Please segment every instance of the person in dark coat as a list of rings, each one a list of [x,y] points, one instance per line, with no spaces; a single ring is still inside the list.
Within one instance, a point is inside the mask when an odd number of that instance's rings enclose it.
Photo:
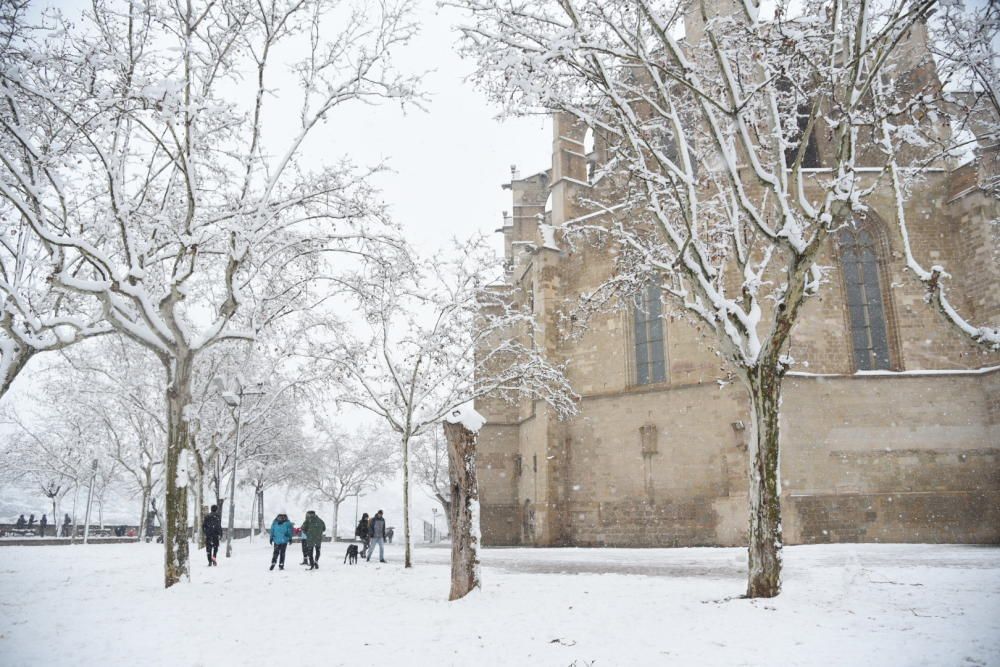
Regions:
[[[394,528],[391,527],[387,529],[386,534],[386,539],[389,544],[391,544],[393,540],[394,534]]]
[[[386,524],[384,519],[382,510],[379,510],[369,523],[369,535],[373,543],[369,545],[368,554],[366,560],[370,562],[375,544],[379,549],[379,562],[385,563],[384,556],[384,548]]]
[[[301,527],[307,539],[307,547],[310,570],[318,569],[318,562],[325,529],[325,522],[312,510],[308,510]]]
[[[70,516],[67,512],[64,517],[64,521],[62,527],[62,537],[68,537],[70,533],[72,520]]]
[[[43,514],[39,522],[39,536],[44,537],[46,528],[48,523],[47,516],[46,514]]]
[[[34,513],[30,514],[27,526],[30,529],[34,527],[35,522],[35,518]]]
[[[209,566],[217,566],[217,556],[222,534],[221,516],[216,505],[212,505],[210,513],[205,516],[203,520],[202,528],[205,539],[207,557]]]
[[[22,513],[17,520],[15,527],[18,529],[24,529],[27,523],[25,518]]]
[[[362,541],[363,545],[361,552],[360,557],[364,558],[366,556],[368,547],[370,542],[369,533],[369,517],[368,513],[363,513],[362,517],[359,522],[356,528],[355,535]]]
[[[270,542],[273,546],[272,561],[271,559],[270,570],[274,569],[276,562],[279,566],[279,569],[284,570],[285,557],[287,546],[292,541],[294,533],[294,527],[285,513],[279,513],[272,523],[270,533]]]

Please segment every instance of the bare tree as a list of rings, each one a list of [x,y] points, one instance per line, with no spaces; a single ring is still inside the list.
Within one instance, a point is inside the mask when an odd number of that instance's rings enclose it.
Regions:
[[[928,23],[926,67],[937,75],[925,77],[918,89],[900,100],[895,87],[876,79],[871,95],[879,111],[879,134],[895,205],[895,219],[899,228],[907,267],[912,275],[925,286],[927,301],[951,324],[987,349],[1000,350],[1000,327],[997,322],[976,324],[961,314],[948,297],[947,281],[952,277],[939,259],[929,266],[920,260],[911,243],[905,203],[927,180],[923,170],[909,168],[908,153],[919,148],[922,163],[929,164],[944,157],[952,158],[959,168],[974,171],[971,187],[983,193],[987,241],[993,241],[993,258],[1000,260],[1000,167],[1000,36],[1000,3],[987,2],[978,7],[973,3],[944,3]],[[922,118],[937,115],[947,120],[949,132],[920,121]],[[1000,272],[985,273],[981,282],[996,290]]]
[[[309,135],[339,106],[353,102],[408,101],[414,99],[416,79],[396,73],[389,54],[414,34],[409,1],[344,5],[325,0],[247,2],[222,0],[204,5],[119,2],[96,3],[73,25],[54,15],[38,30],[31,30],[19,16],[11,29],[17,57],[3,60],[0,91],[3,139],[0,143],[0,196],[5,210],[34,235],[50,258],[52,289],[93,299],[107,324],[158,356],[164,372],[166,413],[165,586],[188,577],[187,512],[187,462],[192,450],[191,411],[195,363],[205,351],[228,341],[246,341],[295,310],[326,299],[312,288],[335,275],[332,257],[376,258],[385,246],[385,215],[368,182],[378,168],[358,169],[347,163],[307,170],[297,158]],[[299,114],[290,139],[282,145],[265,133],[265,118],[274,94],[273,68],[291,64],[297,85],[281,91],[283,101],[299,98]],[[286,44],[307,44],[306,53],[294,63],[276,61]],[[43,124],[27,123],[29,115],[57,123],[60,140],[49,142]]]
[[[107,333],[113,330],[103,319],[98,304],[81,300],[78,295],[52,290],[50,281],[61,268],[48,247],[38,239],[25,219],[19,216],[6,195],[0,195],[0,216],[3,232],[0,236],[0,398],[5,395],[13,382],[32,357],[41,352],[60,350],[84,338]],[[6,161],[2,164],[10,169],[11,162],[22,165],[26,181],[19,186],[4,178],[3,188],[39,187],[47,174],[34,168],[36,162],[53,160],[66,130],[66,120],[45,113],[41,105],[24,98],[23,104],[9,107],[0,119],[0,152]],[[29,9],[28,2],[3,2],[0,7],[0,62],[10,64],[28,62],[33,54],[22,33],[35,29],[27,21]],[[30,125],[35,142],[27,142],[23,128]],[[84,268],[77,264],[69,270],[76,275]],[[0,83],[5,86],[7,82],[0,72]]]
[[[893,124],[919,95],[909,76],[927,64],[912,58],[935,0],[813,0],[775,3],[773,18],[765,18],[759,0],[740,2],[613,0],[526,1],[515,5],[499,0],[455,0],[470,17],[463,26],[463,52],[479,61],[477,80],[510,113],[556,112],[595,132],[599,159],[590,182],[580,178],[581,202],[592,213],[564,222],[559,234],[607,245],[616,252],[612,277],[582,301],[578,323],[586,325],[586,314],[609,305],[631,305],[648,284],[659,288],[674,313],[682,314],[712,335],[716,347],[746,389],[751,413],[748,597],[769,597],[779,594],[782,538],[779,493],[779,414],[783,377],[793,361],[786,353],[790,335],[808,300],[820,293],[825,269],[816,261],[836,233],[864,217],[869,199],[885,189],[881,177],[891,169],[892,156],[879,151],[886,121]],[[916,123],[927,133],[948,133],[948,125],[928,115]],[[904,168],[915,171],[942,163],[910,157]],[[890,109],[876,99],[895,99]]]
[[[329,366],[337,402],[362,408],[383,420],[396,433],[402,454],[404,515],[405,567],[412,567],[409,509],[411,442],[433,429],[457,407],[487,395],[505,399],[526,398],[548,402],[562,415],[575,411],[574,396],[560,368],[546,361],[530,342],[533,325],[532,314],[517,306],[506,292],[488,287],[489,273],[500,265],[481,239],[473,240],[449,252],[446,260],[439,252],[434,259],[417,262],[415,270],[367,273],[360,279],[365,287],[358,303],[366,318],[360,333],[344,334],[334,341],[318,338],[308,354]]]
[[[435,429],[413,443],[412,458],[413,474],[416,479],[441,506],[447,522],[449,534],[455,533],[451,522],[451,487],[449,477],[449,454],[447,440],[442,433]]]
[[[316,416],[317,442],[315,448],[304,447],[296,464],[295,485],[300,488],[312,499],[331,503],[333,507],[332,535],[336,538],[338,531],[340,506],[349,498],[377,488],[384,480],[395,472],[398,464],[398,450],[393,434],[382,428],[360,428],[350,435],[335,428],[328,415]]]

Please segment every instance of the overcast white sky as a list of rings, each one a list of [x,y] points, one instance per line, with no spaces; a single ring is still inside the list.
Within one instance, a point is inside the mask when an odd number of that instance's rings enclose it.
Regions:
[[[497,110],[488,104],[483,94],[464,81],[475,65],[461,60],[454,49],[458,34],[451,27],[463,18],[453,10],[437,10],[435,0],[419,0],[420,34],[409,47],[396,53],[396,65],[412,72],[430,71],[425,81],[425,90],[432,96],[426,112],[411,110],[404,114],[397,105],[370,107],[356,105],[340,111],[311,144],[310,157],[322,158],[347,153],[360,164],[370,164],[387,158],[395,173],[385,175],[378,180],[397,220],[404,225],[411,239],[427,249],[441,245],[453,236],[464,237],[478,231],[491,232],[501,225],[501,211],[510,209],[510,194],[499,187],[510,179],[510,165],[516,163],[524,174],[548,168],[552,146],[551,125],[547,118],[511,119],[501,123],[496,120]]]

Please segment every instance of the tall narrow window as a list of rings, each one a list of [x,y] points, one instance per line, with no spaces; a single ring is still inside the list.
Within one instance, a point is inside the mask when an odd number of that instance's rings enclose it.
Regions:
[[[843,272],[854,362],[857,370],[883,370],[891,368],[888,333],[877,253],[876,239],[869,227],[846,228],[839,233],[838,240],[841,268]]]
[[[662,316],[661,293],[658,285],[651,283],[644,288],[636,303],[634,314],[634,344],[635,350],[636,384],[641,385],[666,381],[666,374],[664,330]]]

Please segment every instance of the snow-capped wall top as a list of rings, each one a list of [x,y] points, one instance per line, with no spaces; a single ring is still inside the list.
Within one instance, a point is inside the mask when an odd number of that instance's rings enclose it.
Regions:
[[[445,420],[450,423],[460,423],[468,430],[474,433],[478,432],[487,420],[470,405],[467,404],[451,411]]]

